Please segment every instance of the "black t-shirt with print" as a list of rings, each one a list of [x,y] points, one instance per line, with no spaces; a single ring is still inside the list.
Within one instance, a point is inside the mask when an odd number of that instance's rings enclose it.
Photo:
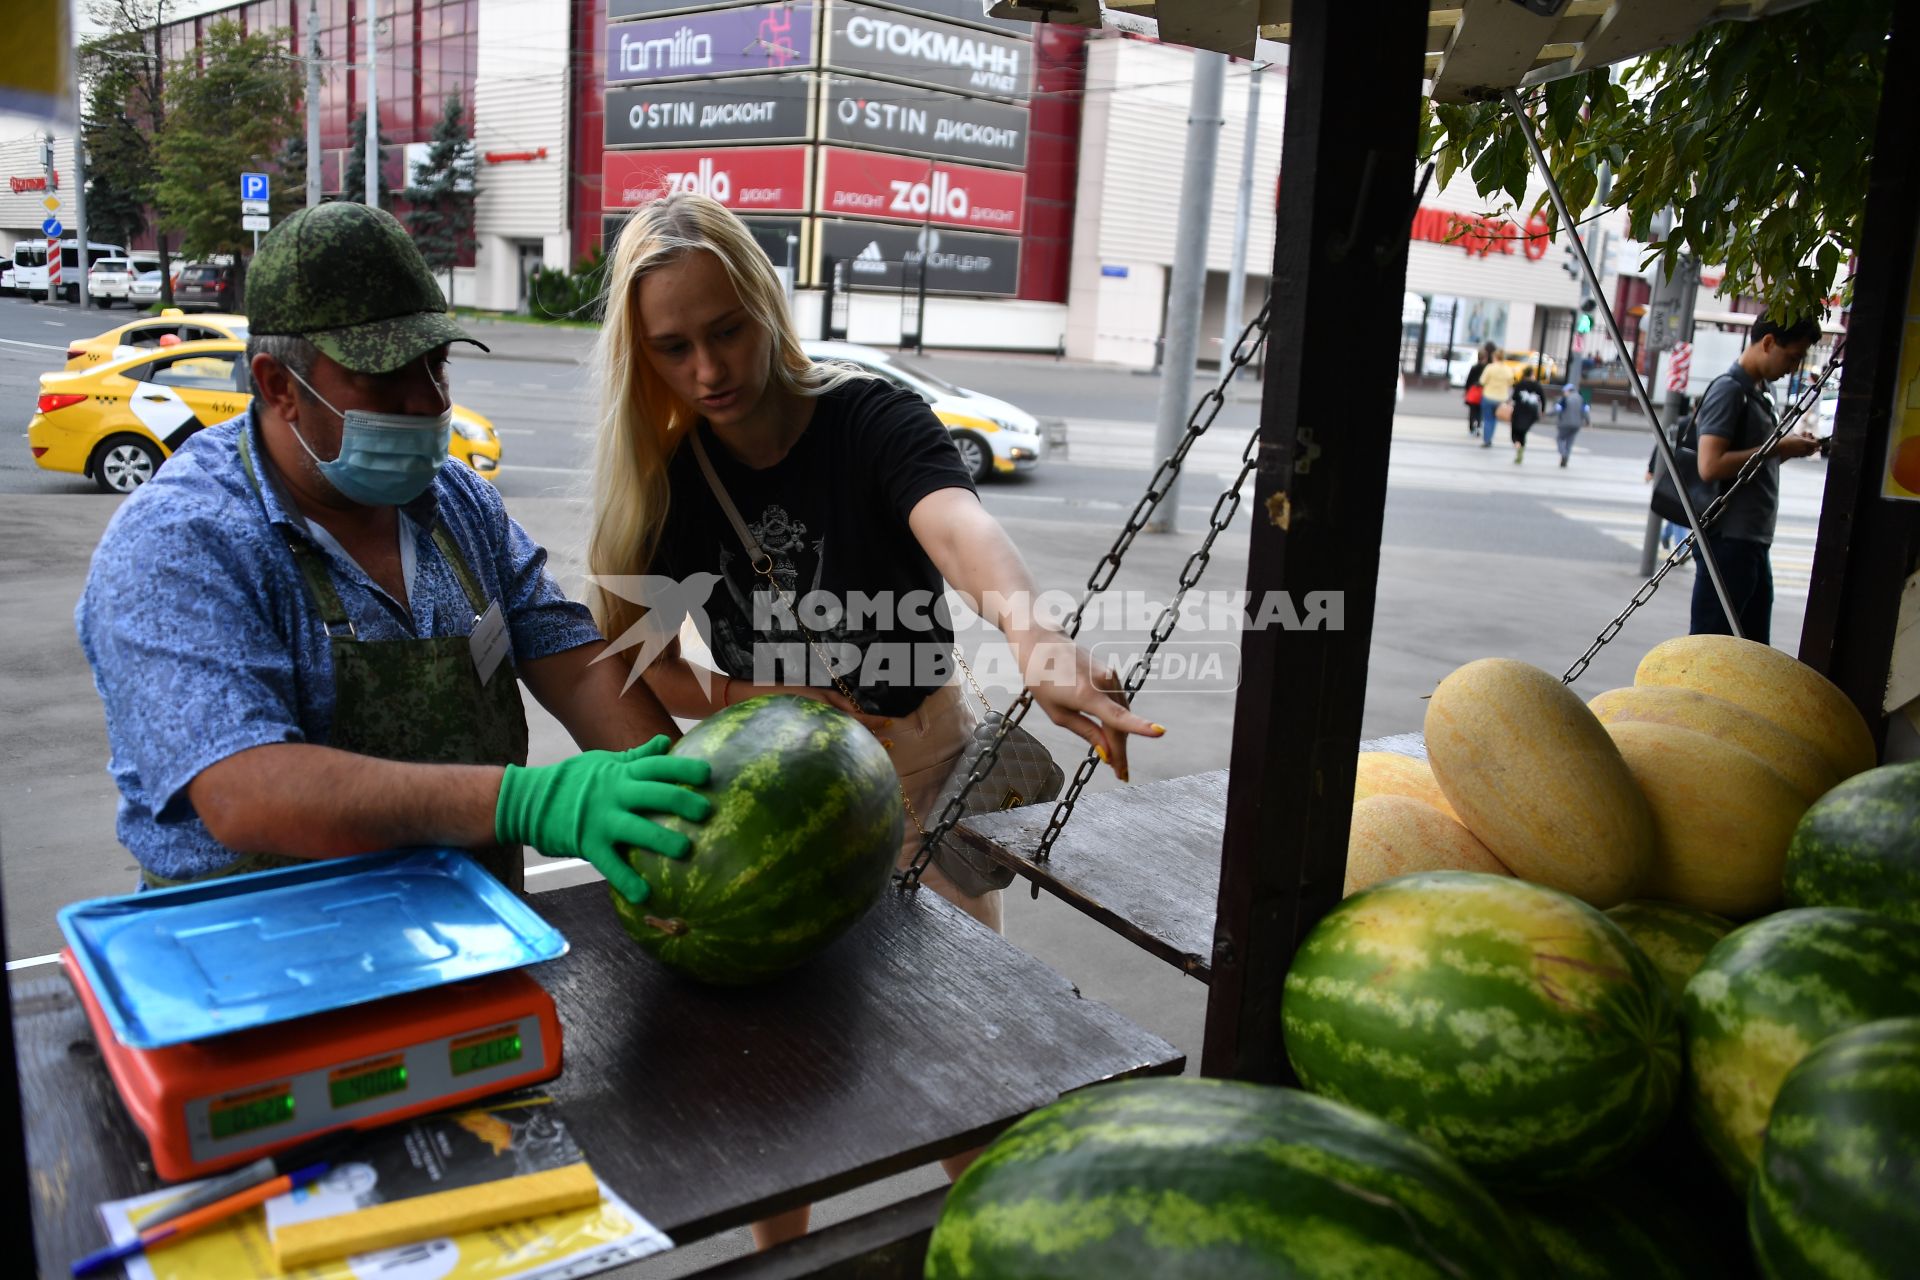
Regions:
[[[798,616],[872,714],[905,715],[951,677],[953,636],[939,573],[908,527],[908,513],[926,495],[946,487],[974,488],[946,429],[919,397],[876,378],[856,378],[821,394],[808,427],[782,461],[758,471],[741,464],[701,421],[697,429],[716,473],[756,540],[773,561],[775,580],[798,609]],[[740,539],[711,494],[691,448],[683,445],[669,462],[670,507],[651,574],[686,580],[697,574],[719,575],[695,624],[724,673],[759,683],[831,685],[821,662],[764,579],[753,572]]]

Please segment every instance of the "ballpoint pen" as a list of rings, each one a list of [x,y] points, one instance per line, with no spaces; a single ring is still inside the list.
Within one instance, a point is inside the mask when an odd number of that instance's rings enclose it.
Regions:
[[[122,1261],[221,1222],[276,1196],[306,1186],[325,1175],[331,1165],[321,1161],[257,1185],[225,1199],[184,1214],[163,1225],[144,1229],[136,1238],[101,1249],[73,1263],[70,1274],[77,1278],[94,1274]]]
[[[221,1201],[284,1173],[318,1162],[338,1163],[342,1152],[364,1135],[361,1130],[347,1129],[333,1132],[322,1137],[258,1159],[238,1168],[214,1177],[167,1205],[144,1223],[143,1230],[155,1228],[202,1207]]]

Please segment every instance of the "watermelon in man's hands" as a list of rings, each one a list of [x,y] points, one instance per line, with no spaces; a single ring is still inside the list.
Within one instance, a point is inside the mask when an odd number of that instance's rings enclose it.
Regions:
[[[766,980],[806,960],[856,922],[888,884],[905,830],[899,782],[884,747],[857,719],[823,702],[794,696],[761,696],[724,709],[696,725],[672,750],[711,762],[712,816],[699,824],[660,814],[655,821],[689,836],[693,847],[686,859],[636,858],[652,889],[639,905],[610,894],[626,932],[669,967],[700,981],[737,986]]]

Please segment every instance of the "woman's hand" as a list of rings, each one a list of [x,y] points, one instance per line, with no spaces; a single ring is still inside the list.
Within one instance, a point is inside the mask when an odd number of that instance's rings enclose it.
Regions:
[[[1160,738],[1166,729],[1134,714],[1114,696],[1121,690],[1121,679],[1109,668],[1097,662],[1087,650],[1055,632],[1031,645],[1024,668],[1026,682],[1039,706],[1054,723],[1073,732],[1092,745],[1121,781],[1128,781],[1127,740],[1130,733]]]

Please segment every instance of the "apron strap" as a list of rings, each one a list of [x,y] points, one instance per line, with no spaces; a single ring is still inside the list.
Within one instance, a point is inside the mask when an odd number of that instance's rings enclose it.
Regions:
[[[452,568],[470,604],[476,621],[486,612],[487,602],[484,592],[466,560],[458,544],[443,521],[436,517],[431,535],[435,545]]]
[[[282,532],[282,538],[291,553],[330,637],[355,637],[355,629],[332,582],[323,557],[310,543]],[[248,431],[243,429],[239,437],[239,453],[246,475],[257,497],[263,497],[257,472],[252,459]]]

